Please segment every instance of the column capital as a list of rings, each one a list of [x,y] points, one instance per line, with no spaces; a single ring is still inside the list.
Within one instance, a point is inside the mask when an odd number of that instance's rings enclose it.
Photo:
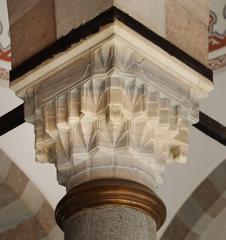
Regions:
[[[56,221],[65,233],[65,239],[92,239],[94,235],[98,239],[123,239],[131,236],[136,240],[142,233],[145,239],[156,239],[156,231],[164,223],[166,216],[166,209],[163,203],[154,192],[158,184],[163,182],[163,173],[169,163],[186,163],[189,144],[189,127],[199,121],[199,101],[213,89],[212,72],[201,63],[166,40],[149,29],[147,24],[141,23],[120,8],[113,6],[69,33],[33,57],[28,67],[29,60],[11,72],[11,88],[24,100],[25,120],[34,125],[35,135],[35,155],[38,162],[56,164],[58,183],[66,187],[67,193],[56,208]],[[77,1],[84,9],[87,3]],[[151,8],[150,1],[145,2]]]
[[[35,144],[37,161],[55,163],[57,169],[58,181],[69,190],[82,183],[97,179],[109,178],[124,179],[138,182],[154,189],[158,183],[162,183],[162,175],[167,164],[171,162],[186,163],[189,137],[189,126],[198,121],[199,113],[199,99],[206,96],[213,86],[209,80],[137,33],[118,21],[116,21],[85,40],[72,45],[70,49],[57,55],[52,59],[14,81],[11,86],[25,102],[25,113],[26,121],[35,125]]]

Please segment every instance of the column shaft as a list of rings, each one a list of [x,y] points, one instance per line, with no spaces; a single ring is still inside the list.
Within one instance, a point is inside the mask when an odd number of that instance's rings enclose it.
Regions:
[[[156,240],[156,225],[154,221],[150,216],[143,212],[138,210],[122,206],[112,205],[84,210],[76,214],[66,222],[64,230],[65,232],[65,240],[128,240]]]

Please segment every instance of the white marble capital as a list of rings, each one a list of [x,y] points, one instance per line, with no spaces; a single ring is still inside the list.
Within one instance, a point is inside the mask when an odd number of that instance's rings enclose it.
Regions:
[[[199,120],[199,99],[206,96],[213,87],[211,83],[201,75],[141,36],[116,21],[116,22],[86,40],[74,45],[67,51],[58,55],[54,59],[49,61],[15,81],[12,87],[20,97],[24,98],[26,121],[31,122],[35,127],[35,145],[37,161],[55,163],[57,170],[59,183],[70,189],[79,184],[90,180],[106,178],[116,178],[130,180],[141,183],[151,188],[162,182],[162,175],[168,163],[175,162],[186,163],[189,141],[189,126]]]

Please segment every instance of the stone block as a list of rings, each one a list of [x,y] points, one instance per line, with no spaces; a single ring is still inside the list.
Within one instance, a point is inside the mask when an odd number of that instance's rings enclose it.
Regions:
[[[220,196],[220,195],[214,186],[212,182],[208,179],[206,180],[200,184],[200,186],[194,191],[193,196],[194,198],[203,210],[207,211],[209,207],[213,205]]]
[[[41,1],[42,0],[7,0],[8,12],[9,12],[10,24],[11,25],[17,21],[24,15],[32,9],[37,3]]]
[[[202,63],[206,65],[208,64],[207,59],[208,61],[208,22],[206,22],[206,15],[204,21],[200,20],[201,16],[206,14],[207,10],[204,11],[199,9],[200,11],[196,11],[192,12],[192,9],[198,9],[194,6],[196,6],[195,1],[193,5],[187,1],[183,2],[184,4],[180,1],[176,0],[174,1],[170,0],[166,0],[166,39]],[[199,12],[203,11],[202,14]]]
[[[10,169],[7,177],[5,181],[5,184],[10,187],[10,188],[14,190],[15,193],[19,196],[21,195],[25,188],[28,182],[28,178],[22,173],[20,169],[17,168],[15,164],[13,164]]]
[[[26,13],[17,20],[11,27],[12,56],[12,63],[13,67],[17,66],[50,44],[55,41],[56,37],[55,30],[55,23],[54,8],[53,1],[50,0],[46,1],[42,0]]]
[[[176,2],[178,2],[184,7],[191,13],[195,16],[202,22],[208,25],[209,21],[209,1],[207,0],[186,0],[180,1],[176,0]]]
[[[76,28],[80,25],[92,19],[97,16],[104,11],[112,6],[112,0],[81,0],[83,1],[77,0],[73,1],[67,0],[55,0],[55,8],[57,36],[57,38],[67,34],[69,32],[74,28]]]
[[[92,19],[107,9],[113,6],[113,5],[125,12],[140,22],[160,35],[165,36],[165,0],[142,0],[142,4],[140,4],[140,1],[134,0],[92,0],[94,1],[85,0],[81,1],[55,0],[56,14],[57,36],[58,38],[68,33],[71,29],[76,28],[80,25]]]
[[[134,0],[114,0],[114,5],[134,18],[158,34],[164,37],[165,37],[165,0],[144,0],[140,1]]]

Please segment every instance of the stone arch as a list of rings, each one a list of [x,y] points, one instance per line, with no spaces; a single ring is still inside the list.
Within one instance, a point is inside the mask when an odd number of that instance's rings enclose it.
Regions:
[[[21,239],[25,240],[40,239],[44,240],[51,239],[63,239],[63,235],[56,225],[54,217],[54,211],[43,195],[32,182],[14,162],[0,149],[0,239],[3,240],[15,239],[14,240]]]
[[[162,236],[161,240],[196,240],[201,239],[202,236],[207,230],[215,220],[226,208],[226,159],[218,166],[212,172],[196,189],[186,201],[183,205],[179,210]]]

